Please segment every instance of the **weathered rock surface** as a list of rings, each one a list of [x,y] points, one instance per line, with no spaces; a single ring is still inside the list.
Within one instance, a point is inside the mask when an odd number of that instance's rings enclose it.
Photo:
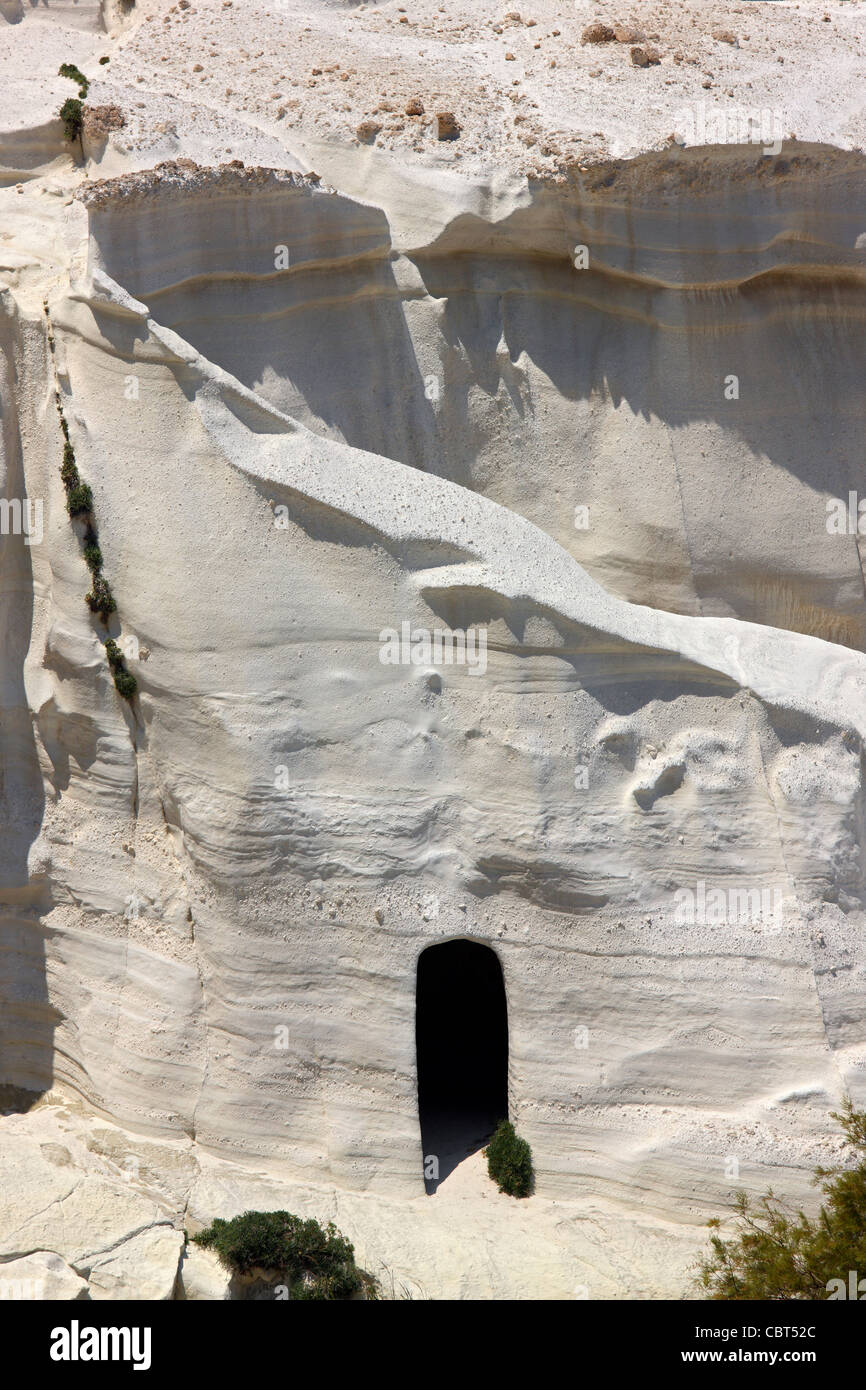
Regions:
[[[39,95],[21,74],[22,113],[1,138],[3,494],[42,502],[41,539],[3,534],[0,555],[1,1080],[52,1098],[0,1121],[0,1259],[72,1297],[225,1298],[225,1275],[181,1233],[258,1205],[334,1220],[387,1285],[437,1297],[680,1297],[707,1218],[726,1210],[737,1187],[812,1200],[811,1166],[839,1155],[830,1114],[844,1093],[866,1101],[863,736],[866,732],[866,616],[857,528],[847,528],[849,493],[862,494],[863,122],[844,91],[852,6],[833,8],[838,31],[813,67],[795,43],[798,110],[775,157],[751,143],[698,139],[701,67],[669,58],[675,36],[648,14],[663,60],[640,73],[615,41],[574,61],[616,65],[617,96],[594,105],[599,144],[531,166],[506,161],[520,135],[548,141],[556,96],[541,79],[509,114],[498,168],[482,159],[484,123],[460,84],[430,83],[409,62],[386,99],[398,114],[423,91],[425,150],[410,155],[378,101],[385,16],[351,16],[364,74],[333,72],[333,8],[304,32],[286,75],[215,111],[203,98],[234,33],[232,12],[203,3],[173,15],[156,4],[124,31],[91,98],[126,115],[84,177],[52,122],[64,82]],[[508,1107],[533,1149],[537,1192],[523,1204],[494,1192],[477,1153],[424,1196],[414,1036],[416,960],[425,946],[465,936],[493,947],[503,967],[509,1018]],[[56,391],[93,504],[138,699],[129,707],[112,687],[100,628],[83,603],[89,576],[64,505]],[[784,66],[711,38],[728,13],[691,3],[677,41],[713,56],[739,101],[773,102]],[[486,664],[383,663],[383,631],[483,631]],[[258,109],[271,91],[303,82],[307,111],[289,138]],[[92,64],[107,36],[81,30],[81,49],[40,18],[49,57]],[[197,28],[210,17],[218,57],[167,94]],[[324,84],[358,84],[342,135]],[[519,55],[539,25],[508,20],[501,48]],[[6,53],[34,31],[29,15],[0,35]],[[655,81],[658,109],[642,128],[635,102]],[[460,140],[437,140],[437,112],[460,122]],[[761,46],[777,44],[781,19],[762,14]],[[591,7],[567,20],[576,54]],[[353,137],[361,120],[378,124],[375,149]],[[846,504],[844,533],[826,525],[835,498]],[[828,62],[840,81],[822,107]]]
[[[213,1252],[190,1243],[183,1253],[179,1264],[177,1296],[188,1301],[217,1301],[229,1299],[231,1276],[219,1259]]]
[[[0,1298],[12,1301],[56,1301],[79,1300],[85,1297],[88,1289],[87,1281],[74,1271],[66,1262],[53,1252],[38,1251],[26,1257],[0,1262]]]

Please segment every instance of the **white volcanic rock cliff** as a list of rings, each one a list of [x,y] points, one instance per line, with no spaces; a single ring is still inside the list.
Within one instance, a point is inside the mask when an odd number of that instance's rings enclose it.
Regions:
[[[566,41],[578,93],[559,117],[574,135],[530,168],[513,128],[490,145],[491,106],[515,104],[512,75],[492,63],[488,100],[465,96],[440,49],[500,41],[479,4],[460,43],[432,6],[414,14],[410,56],[394,8],[262,7],[259,16],[202,3],[107,7],[9,21],[0,40],[18,60],[20,107],[1,137],[3,496],[40,501],[41,532],[0,537],[3,649],[0,713],[0,1075],[7,1114],[0,1124],[0,1262],[51,1297],[225,1297],[219,1274],[179,1233],[255,1205],[336,1219],[368,1266],[432,1297],[680,1297],[708,1217],[728,1211],[735,1187],[808,1198],[811,1167],[836,1149],[831,1113],[845,1094],[866,1102],[864,787],[866,636],[856,500],[866,488],[862,452],[866,199],[862,111],[821,107],[821,74],[848,63],[855,4],[830,4],[831,25],[786,3],[731,7],[755,41],[746,56],[708,37],[718,6],[686,4],[679,40],[659,10],[663,63],[644,71],[578,41],[584,24],[610,6],[540,7],[519,43]],[[522,1204],[495,1193],[478,1152],[454,1166],[466,1134],[419,1126],[415,985],[424,948],[465,939],[495,951],[507,1000],[507,1108],[533,1150],[537,1190]],[[684,102],[773,103],[782,46],[799,105],[780,150],[667,139]],[[65,507],[59,403],[93,507],[117,610],[106,629],[83,602],[91,578]],[[375,115],[382,82],[412,83],[420,41],[436,94],[411,140],[386,111],[373,149],[343,130],[338,81],[356,117]],[[68,59],[94,79],[88,101],[121,106],[126,125],[72,153],[54,116],[70,85],[50,75]],[[552,68],[520,67],[525,127],[551,143]],[[236,42],[247,23],[249,86],[216,104],[210,85]],[[591,137],[576,117],[597,64],[616,90]],[[121,642],[139,691],[129,704],[114,690],[103,642]],[[302,38],[262,63],[252,47],[290,16]],[[469,660],[437,661],[435,634],[474,636]],[[459,141],[437,142],[427,117],[447,105],[463,123]],[[351,39],[347,83],[323,56],[339,25]],[[424,1195],[430,1135],[441,1145],[442,1188]],[[49,34],[45,89],[23,72]],[[392,631],[406,659],[386,661]]]

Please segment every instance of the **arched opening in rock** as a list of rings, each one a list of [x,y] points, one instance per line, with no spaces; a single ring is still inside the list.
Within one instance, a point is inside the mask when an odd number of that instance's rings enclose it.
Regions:
[[[508,1023],[504,982],[500,961],[491,947],[459,938],[426,948],[418,959],[416,1006],[416,1044],[419,1116],[425,1167],[425,1189],[431,1195],[459,1162],[485,1145],[499,1120],[507,1116]]]

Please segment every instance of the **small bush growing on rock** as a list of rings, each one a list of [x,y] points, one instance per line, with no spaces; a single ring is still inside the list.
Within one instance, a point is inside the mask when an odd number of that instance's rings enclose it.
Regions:
[[[67,509],[71,517],[81,516],[91,513],[93,504],[92,493],[89,485],[79,482],[70,487],[67,499]]]
[[[104,644],[107,659],[112,672],[115,686],[121,696],[130,701],[137,691],[138,685],[134,676],[126,670],[124,658],[120,648],[113,639],[108,638]]]
[[[313,1219],[306,1220],[284,1211],[268,1212],[248,1211],[228,1221],[216,1218],[209,1228],[191,1237],[196,1244],[215,1251],[224,1265],[238,1275],[248,1275],[258,1269],[280,1276],[289,1285],[290,1298],[302,1300],[336,1300],[345,1298],[372,1284],[371,1277],[356,1267],[352,1244],[330,1223],[323,1227]]]
[[[92,612],[99,613],[103,621],[107,621],[109,615],[116,610],[117,606],[108,583],[100,574],[93,577],[92,590],[85,596],[85,601]]]
[[[69,63],[62,63],[59,69],[59,75],[74,81],[78,86],[81,99],[86,97],[89,89],[89,81],[76,65]]]
[[[104,642],[107,659],[112,670],[123,669],[124,658],[118,645],[113,639],[109,638]]]
[[[115,670],[114,675],[114,683],[117,690],[120,695],[127,700],[131,700],[135,694],[138,688],[136,679],[132,674],[124,670]]]
[[[101,549],[96,541],[85,544],[83,554],[86,563],[91,572],[95,574],[102,568],[103,560]]]
[[[61,470],[61,478],[67,491],[68,492],[80,482],[74,451],[70,443],[66,442],[64,446],[63,459]]]
[[[519,1198],[526,1197],[530,1194],[533,1176],[530,1145],[519,1137],[509,1121],[501,1120],[485,1152],[487,1159],[489,1176],[495,1181],[500,1191]]]
[[[80,138],[83,126],[83,104],[79,99],[70,97],[66,99],[61,108],[59,114],[64,126],[64,137],[66,141],[71,143]]]
[[[754,1205],[745,1192],[737,1193],[735,1208],[739,1229],[729,1241],[714,1233],[710,1239],[712,1254],[701,1264],[700,1283],[710,1300],[833,1300],[859,1296],[856,1287],[852,1294],[850,1272],[854,1270],[853,1284],[866,1272],[866,1110],[856,1111],[849,1100],[842,1111],[832,1116],[840,1122],[847,1142],[858,1160],[852,1168],[816,1169],[814,1179],[827,1199],[816,1218],[808,1218],[802,1211],[786,1212],[771,1190]],[[707,1224],[716,1231],[721,1223],[716,1218]]]
[[[68,63],[62,63],[58,74],[75,82],[79,89],[79,98],[67,98],[61,108],[59,114],[64,126],[64,138],[70,143],[81,138],[84,120],[83,99],[88,95],[89,81],[76,65]]]

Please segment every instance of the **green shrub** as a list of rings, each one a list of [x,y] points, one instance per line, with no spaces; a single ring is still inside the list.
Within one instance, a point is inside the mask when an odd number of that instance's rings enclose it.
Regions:
[[[489,1175],[497,1185],[500,1191],[519,1198],[528,1196],[531,1190],[533,1177],[530,1145],[518,1136],[510,1122],[502,1119],[485,1151]]]
[[[122,697],[128,700],[132,699],[138,688],[136,679],[132,674],[125,670],[114,670],[114,683],[117,690]]]
[[[61,478],[67,491],[68,492],[80,482],[74,451],[70,443],[66,442],[64,446],[63,459],[61,470]]]
[[[240,1275],[248,1274],[258,1268],[281,1277],[288,1285],[291,1298],[302,1300],[341,1300],[371,1284],[371,1277],[356,1267],[352,1244],[330,1223],[323,1227],[314,1219],[306,1220],[284,1211],[268,1212],[248,1211],[228,1221],[216,1218],[210,1227],[191,1238],[197,1245],[214,1250],[227,1268]]]
[[[108,638],[105,643],[105,649],[107,658],[112,670],[123,669],[124,658],[118,645],[113,639]]]
[[[64,125],[64,137],[67,142],[72,142],[80,138],[83,126],[83,104],[78,98],[67,98],[60,109],[59,115]]]
[[[67,499],[67,508],[70,516],[74,517],[89,514],[92,510],[93,502],[91,488],[86,484],[79,482],[70,488]]]
[[[101,549],[97,543],[94,542],[85,544],[83,554],[86,563],[91,572],[95,574],[102,568],[103,560]]]
[[[93,579],[91,591],[86,595],[85,600],[91,611],[100,614],[104,621],[107,621],[108,616],[116,610],[117,606],[108,583],[102,576],[96,575]]]
[[[89,85],[89,81],[76,65],[68,63],[62,63],[58,71],[60,75],[73,81],[78,85],[80,97],[83,98],[87,96]]]
[[[814,1220],[799,1210],[786,1212],[771,1190],[753,1206],[745,1191],[737,1194],[735,1207],[739,1230],[730,1241],[715,1234],[710,1237],[712,1252],[702,1263],[698,1281],[711,1300],[822,1300],[847,1297],[849,1272],[857,1271],[853,1282],[866,1273],[866,1111],[855,1111],[848,1100],[841,1114],[832,1115],[841,1123],[847,1143],[858,1160],[852,1168],[816,1169],[814,1180],[827,1199]],[[716,1218],[707,1224],[717,1230],[721,1224]]]

